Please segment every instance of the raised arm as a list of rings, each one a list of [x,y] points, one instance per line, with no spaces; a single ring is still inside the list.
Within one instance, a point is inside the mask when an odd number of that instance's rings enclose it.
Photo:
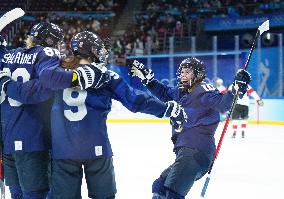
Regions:
[[[158,98],[162,101],[165,102],[175,99],[174,98],[175,89],[173,87],[167,86],[158,81],[159,80],[154,79],[154,74],[151,69],[147,69],[144,65],[136,60],[134,60],[129,70],[129,74],[134,77],[135,76],[137,76],[141,81],[144,86],[146,86],[149,91]]]
[[[221,112],[224,112],[230,110],[233,101],[234,95],[238,95],[241,99],[243,96],[247,91],[248,85],[251,80],[251,76],[250,75],[247,71],[243,70],[239,70],[236,75],[232,84],[228,92],[222,94],[216,89],[211,85],[205,84],[201,86],[206,92],[203,92],[201,96],[201,101],[203,106],[208,106],[212,108],[216,109]]]
[[[186,119],[186,115],[182,107],[175,102],[171,101],[165,103],[146,93],[135,89],[131,87],[117,74],[109,70],[112,78],[108,85],[109,86],[105,89],[108,96],[119,101],[129,110],[133,112],[140,112],[153,115],[160,118],[165,116],[170,118],[174,127],[182,125]]]

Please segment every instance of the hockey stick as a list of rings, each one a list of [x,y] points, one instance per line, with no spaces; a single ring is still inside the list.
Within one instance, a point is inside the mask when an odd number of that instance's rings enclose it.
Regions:
[[[9,11],[3,15],[0,19],[0,32],[10,23],[15,20],[23,16],[26,13],[20,8],[16,8],[10,11]],[[2,141],[2,137],[1,135],[0,146],[0,193],[1,191],[0,196],[1,199],[5,199],[5,187],[4,180],[3,163],[3,148]],[[0,133],[2,133],[1,131]]]
[[[26,13],[20,8],[16,8],[14,9],[10,11],[9,11],[3,15],[0,19],[0,33],[4,28],[4,27],[13,21],[23,16]]]
[[[201,192],[201,197],[204,198],[211,176],[211,173],[214,163],[218,156],[225,134],[227,130],[230,119],[232,113],[238,97],[239,90],[238,88],[237,94],[234,96],[232,104],[223,129],[217,147],[215,151],[213,160],[209,168],[205,182],[203,188]],[[244,70],[247,70],[249,62],[251,58],[251,56],[254,50],[256,45],[256,41],[259,36],[264,32],[269,30],[269,20],[268,20],[263,23],[263,24],[259,26],[256,34],[251,47],[248,57],[244,66]]]

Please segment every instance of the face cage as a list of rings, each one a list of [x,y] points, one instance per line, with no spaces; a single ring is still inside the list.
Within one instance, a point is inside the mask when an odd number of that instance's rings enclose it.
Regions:
[[[109,54],[107,50],[106,50],[104,46],[98,50],[95,54],[95,57],[98,59],[99,63],[103,63],[107,64],[107,62]]]
[[[58,41],[57,48],[58,49],[60,53],[61,59],[65,61],[68,57],[69,59],[72,58],[73,60],[74,56],[72,50],[67,48],[67,46],[65,42],[64,41],[60,41],[59,43]]]
[[[191,88],[197,83],[202,81],[205,77],[203,79],[203,74],[200,78],[200,71],[198,71],[191,66],[192,67],[185,65],[184,66],[180,66],[177,73],[177,85],[180,89],[184,89],[187,90]],[[185,68],[193,69],[194,73],[194,79],[192,80],[190,80],[186,82],[182,82],[181,79],[181,71],[184,67]],[[199,74],[196,74],[197,73]]]

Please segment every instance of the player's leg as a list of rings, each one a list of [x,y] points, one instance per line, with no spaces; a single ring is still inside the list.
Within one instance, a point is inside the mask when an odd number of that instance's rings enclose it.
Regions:
[[[22,199],[23,197],[23,195],[20,185],[12,185],[14,186],[9,186],[9,190],[11,195],[11,199]]]
[[[242,120],[241,129],[242,134],[242,138],[246,137],[245,136],[245,132],[247,127],[247,120]]]
[[[165,199],[185,199],[185,196],[183,196],[177,193],[170,190],[167,190]]]
[[[39,152],[17,153],[14,155],[15,159],[15,162],[17,169],[19,180],[23,193],[23,198],[26,199],[45,199],[49,190],[48,173],[49,156],[49,152],[47,151],[37,151]]]
[[[50,190],[49,188],[48,194],[46,199],[52,199],[51,186],[52,188],[51,179],[51,166],[52,168],[51,161],[51,155],[49,152],[49,158],[48,173],[49,184]]]
[[[112,156],[109,158],[101,158],[90,160],[84,162],[84,169],[86,181],[88,192],[88,197],[98,199],[114,199],[117,191],[116,188],[115,175]]]
[[[165,186],[164,185],[166,178],[171,170],[172,169],[172,165],[171,165],[163,171],[158,179],[155,180],[152,185],[152,192],[153,194],[152,199],[165,199],[166,195],[166,190],[167,190]]]
[[[238,127],[238,120],[232,120],[232,125],[233,131],[232,138],[235,138],[237,133]]]
[[[232,125],[233,131],[232,138],[235,138],[237,133],[238,127],[238,122],[239,124],[238,120],[240,119],[240,105],[238,104],[236,104],[232,114]]]
[[[166,194],[166,199],[172,198],[175,199],[180,199],[185,197],[193,185],[195,181],[201,178],[207,171],[210,165],[210,161],[206,155],[202,152],[198,151],[199,150],[183,147],[178,150],[177,155],[175,162],[172,166],[172,168],[166,178],[164,185],[167,189]]]
[[[164,199],[166,195],[166,189],[164,185],[165,179],[161,177],[160,177],[154,181],[152,185],[152,192],[153,194],[152,199]]]
[[[83,175],[82,162],[74,160],[68,160],[52,159],[52,169],[51,173],[52,187],[51,186],[52,199],[81,199],[81,191],[82,179]]]
[[[156,179],[153,184],[152,187],[152,192],[153,194],[152,199],[184,199],[184,196],[182,196],[170,190],[164,186],[165,180],[163,177],[159,177],[161,178]],[[166,169],[164,172],[166,171],[167,172],[170,170]]]
[[[241,122],[241,126],[242,138],[246,137],[245,136],[245,132],[247,127],[247,123],[249,108],[248,106],[242,106],[241,117],[242,118]]]
[[[9,188],[11,196],[12,199],[22,199],[23,195],[19,182],[18,176],[16,168],[15,161],[12,155],[9,155],[3,154],[3,165],[5,173],[5,183]]]

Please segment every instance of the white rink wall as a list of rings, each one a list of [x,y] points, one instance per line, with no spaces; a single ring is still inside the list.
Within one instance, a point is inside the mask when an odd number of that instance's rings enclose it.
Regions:
[[[262,107],[257,106],[256,102],[252,99],[250,100],[249,113],[249,122],[252,123],[256,124],[258,122],[261,124],[279,124],[284,125],[284,99],[280,98],[278,99],[263,99],[264,102],[264,106]],[[162,122],[156,117],[151,115],[140,113],[133,113],[128,110],[119,102],[115,100],[113,100],[113,107],[111,112],[109,113],[108,118],[111,122],[126,122],[124,121],[131,122],[137,122],[138,119],[141,119],[141,123],[143,119],[147,122]],[[153,121],[149,120],[151,119],[155,119]],[[162,119],[163,120],[166,118]]]

